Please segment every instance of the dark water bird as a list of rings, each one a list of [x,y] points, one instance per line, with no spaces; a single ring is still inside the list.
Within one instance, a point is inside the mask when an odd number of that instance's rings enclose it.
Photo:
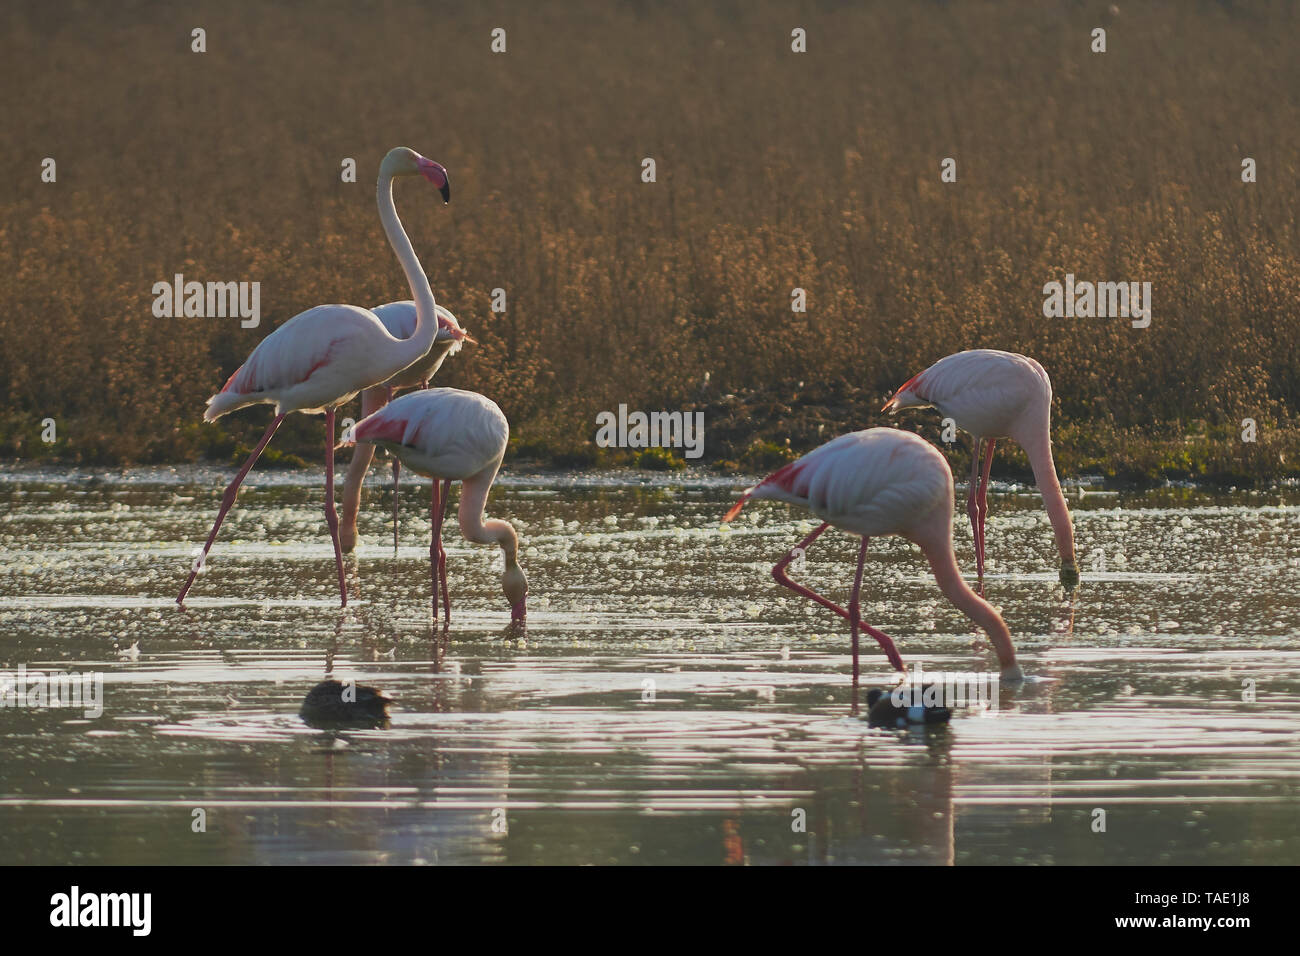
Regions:
[[[330,679],[319,683],[309,691],[302,704],[299,715],[309,726],[319,729],[329,729],[341,727],[364,727],[373,728],[386,727],[389,719],[388,707],[393,699],[378,689]]]
[[[945,724],[949,722],[951,715],[949,708],[935,705],[925,705],[909,706],[907,702],[914,694],[910,691],[906,691],[902,703],[896,701],[892,692],[874,688],[867,693],[868,715],[868,724],[873,727],[901,728],[924,725]],[[916,699],[921,699],[928,687],[916,695]]]

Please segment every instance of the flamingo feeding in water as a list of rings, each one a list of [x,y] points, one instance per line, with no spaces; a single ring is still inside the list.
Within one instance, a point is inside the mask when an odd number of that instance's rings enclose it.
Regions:
[[[846,618],[851,628],[854,687],[858,682],[858,636],[860,628],[876,639],[896,671],[904,668],[891,637],[860,620],[860,597],[869,538],[896,534],[920,546],[940,587],[950,602],[986,631],[998,657],[1004,682],[1023,679],[1008,629],[999,613],[966,585],[958,570],[952,541],[953,477],[945,459],[935,447],[912,433],[890,428],[874,428],[839,436],[782,468],[748,490],[722,519],[731,522],[749,499],[774,499],[805,507],[823,522],[775,565],[771,572],[778,583]],[[785,571],[830,525],[861,538],[857,567],[848,612],[814,591],[793,581]]]
[[[528,583],[518,563],[518,537],[512,525],[500,519],[483,519],[488,494],[501,465],[509,436],[507,419],[496,404],[478,393],[449,388],[432,388],[407,393],[356,424],[344,442],[367,442],[387,448],[415,473],[432,477],[431,506],[432,538],[430,548],[434,617],[436,621],[440,580],[448,622],[451,614],[446,586],[446,556],[442,544],[444,482],[459,480],[462,484],[458,514],[461,532],[469,542],[500,545],[506,562],[501,585],[511,609],[512,622],[525,620]]]
[[[372,311],[349,305],[321,305],[296,315],[262,340],[220,392],[210,398],[203,419],[210,422],[228,413],[253,404],[268,403],[277,406],[274,419],[226,490],[213,528],[176,601],[181,605],[203,565],[226,515],[235,502],[240,485],[288,413],[296,411],[312,414],[324,412],[326,436],[325,511],[335,553],[341,602],[346,607],[347,594],[333,493],[336,408],[369,386],[381,382],[425,356],[433,346],[438,328],[433,293],[397,214],[391,189],[395,177],[422,175],[439,189],[445,202],[449,202],[449,183],[446,168],[404,146],[391,150],[381,163],[377,186],[379,214],[388,239],[402,267],[417,305],[418,317],[413,333],[406,339],[395,338]]]
[[[950,354],[906,382],[883,407],[891,413],[903,408],[932,406],[973,436],[973,449],[967,509],[974,535],[978,578],[983,579],[987,489],[996,439],[1006,437],[1018,443],[1026,452],[1053,529],[1061,563],[1060,580],[1069,588],[1079,582],[1070,514],[1056,474],[1051,448],[1050,425],[1052,386],[1045,369],[1031,357],[1002,351],[982,349]]]
[[[422,359],[395,374],[383,383],[365,389],[362,393],[362,417],[369,416],[387,404],[398,389],[413,387],[426,388],[448,355],[458,353],[464,341],[475,342],[450,311],[436,305],[438,329],[432,348]],[[374,454],[374,445],[363,443],[356,446],[345,480],[340,541],[343,552],[348,553],[354,549],[357,537],[357,521],[363,484]],[[411,336],[418,322],[417,306],[413,301],[407,300],[380,305],[372,310],[392,335],[399,339]],[[398,543],[399,489],[400,460],[394,457],[392,465],[393,479],[393,534],[395,551]],[[451,482],[445,482],[443,496],[444,503]]]

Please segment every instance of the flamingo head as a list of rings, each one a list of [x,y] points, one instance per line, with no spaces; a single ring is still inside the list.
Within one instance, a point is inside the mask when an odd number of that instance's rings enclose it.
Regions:
[[[511,622],[521,622],[525,620],[526,614],[526,599],[528,591],[528,586],[526,578],[522,570],[517,563],[507,561],[507,566],[502,578],[502,586],[505,596],[511,607]]]
[[[932,403],[921,394],[921,380],[923,373],[919,373],[905,382],[883,406],[881,411],[893,413],[905,408],[914,407],[925,407]]]
[[[438,304],[435,308],[438,327],[435,341],[454,343],[453,351],[459,350],[460,343],[467,341],[477,345],[477,340],[460,326],[455,316],[448,310]]]
[[[450,199],[449,177],[445,167],[438,163],[421,155],[408,147],[396,147],[387,154],[381,166],[381,176],[395,177],[399,176],[422,175],[439,189],[446,204]]]

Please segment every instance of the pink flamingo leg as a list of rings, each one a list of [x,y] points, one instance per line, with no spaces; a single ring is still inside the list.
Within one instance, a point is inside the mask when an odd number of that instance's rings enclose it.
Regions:
[[[216,538],[224,518],[234,504],[238,490],[246,476],[284,419],[284,414],[279,414],[272,421],[266,431],[226,490],[214,525],[203,549],[202,554],[177,597],[177,604],[181,605],[195,580]]]
[[[786,573],[785,568],[801,553],[806,553],[808,547],[829,527],[829,523],[823,523],[780,560],[772,569],[772,575],[779,584],[825,607],[853,624],[853,616],[833,602],[812,590],[793,581]],[[859,621],[857,626],[868,633],[879,643],[895,670],[904,670],[902,661],[891,638],[881,631]],[[865,538],[862,551],[865,556]]]
[[[829,527],[829,523],[823,523],[785,555],[772,569],[772,575],[778,583],[801,595],[818,603],[847,620],[850,614],[837,605],[814,591],[793,581],[786,573],[785,569],[800,553],[806,553],[807,548]]]
[[[438,618],[438,604],[439,588],[438,571],[439,567],[440,537],[438,519],[441,513],[440,490],[439,482],[436,478],[432,480],[430,513],[431,529],[431,540],[429,553],[431,565],[433,619],[436,624]]]
[[[339,532],[339,522],[335,507],[334,494],[334,475],[335,409],[331,406],[326,411],[325,513],[335,554],[341,602],[341,607],[346,607],[347,603],[346,583]]]
[[[967,512],[971,524],[977,565],[977,578],[982,580],[983,574],[983,550],[981,536],[982,531],[978,510],[978,501],[979,469],[982,447],[982,439],[975,438],[973,442],[971,471],[968,489]]]
[[[850,608],[853,617],[857,619],[857,626],[875,639],[885,653],[892,667],[897,671],[904,671],[904,666],[902,660],[891,638],[883,632],[861,621],[858,601],[867,545],[870,539],[863,537],[859,557],[859,563]]]
[[[867,538],[862,538],[862,544],[858,549],[858,572],[853,577],[853,593],[849,597],[849,627],[853,634],[853,714],[858,715],[858,628],[862,626],[862,607],[860,603],[862,595],[862,569],[867,561]],[[889,648],[893,648],[893,641],[889,641]],[[901,660],[897,670],[902,670]]]
[[[400,460],[394,456],[392,467],[393,479],[393,526],[394,550],[395,556],[398,551],[399,545],[399,533],[398,529],[399,519],[399,492]]]
[[[860,607],[860,596],[868,539],[864,536],[861,541],[855,578],[849,606],[853,663],[852,664],[852,678],[853,688],[857,688],[859,680],[859,628],[861,624]],[[856,708],[856,696],[854,703]]]
[[[977,506],[979,526],[979,551],[978,562],[982,572],[985,556],[987,503],[987,494],[992,462],[994,453],[995,440],[987,438],[984,453],[983,467],[977,502]]]
[[[445,548],[442,539],[442,526],[449,499],[451,480],[445,479],[442,486],[441,500],[437,522],[437,535],[439,551],[439,574],[446,617],[447,621],[450,622],[450,603],[446,569],[447,563]]]
[[[400,460],[394,455],[392,466],[393,480],[393,522],[394,554],[397,554],[399,546],[399,494]],[[387,390],[386,404],[391,403],[396,389],[390,386]]]

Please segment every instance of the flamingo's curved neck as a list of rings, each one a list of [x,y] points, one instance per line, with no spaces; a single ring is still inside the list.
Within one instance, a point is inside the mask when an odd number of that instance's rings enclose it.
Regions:
[[[955,606],[986,631],[1003,668],[1014,666],[1016,662],[1015,652],[1007,626],[997,611],[970,588],[960,574],[951,542],[951,531],[945,544],[937,542],[923,546],[934,576],[942,591]]]
[[[1076,567],[1074,540],[1071,517],[1056,472],[1051,451],[1050,432],[1046,427],[1041,435],[1037,433],[1027,441],[1020,442],[1026,452],[1052,526],[1062,566]]]
[[[458,519],[463,536],[470,542],[485,544],[496,544],[502,548],[507,569],[516,566],[518,562],[518,537],[512,525],[505,521],[497,519],[484,519],[484,512],[489,491],[499,466],[499,461],[494,467],[490,467],[477,475],[462,481],[461,494],[458,511]]]
[[[416,327],[410,337],[401,341],[401,356],[410,358],[396,370],[404,368],[419,359],[429,351],[437,334],[437,323],[434,297],[429,283],[397,214],[393,197],[393,178],[391,174],[381,172],[377,187],[377,199],[380,217],[385,233],[405,275],[417,309]]]

